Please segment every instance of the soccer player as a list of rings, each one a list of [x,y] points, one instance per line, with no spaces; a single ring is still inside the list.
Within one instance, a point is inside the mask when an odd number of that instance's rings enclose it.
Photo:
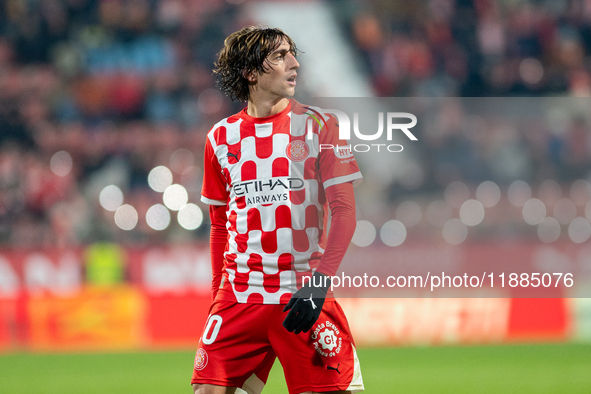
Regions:
[[[205,149],[202,201],[210,205],[211,232],[210,239],[214,300],[196,354],[192,382],[195,393],[261,393],[276,356],[282,364],[290,394],[309,393],[352,393],[362,391],[363,385],[354,343],[344,313],[330,292],[330,277],[336,273],[355,230],[355,209],[353,183],[362,179],[351,151],[320,148],[320,144],[347,145],[338,139],[338,126],[334,118],[316,108],[307,107],[289,98],[294,95],[299,64],[296,58],[298,51],[292,39],[278,28],[248,27],[228,36],[218,58],[215,71],[221,89],[233,99],[248,102],[244,110],[217,123],[208,133]],[[308,133],[306,126],[313,117],[317,121]]]

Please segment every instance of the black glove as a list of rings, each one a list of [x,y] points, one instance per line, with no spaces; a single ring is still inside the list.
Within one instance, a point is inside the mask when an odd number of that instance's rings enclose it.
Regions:
[[[283,310],[285,312],[290,310],[283,322],[283,325],[287,330],[296,334],[309,331],[317,320],[321,312],[327,292],[331,285],[330,277],[316,271],[313,275],[312,281],[307,283],[294,294]],[[326,285],[318,287],[312,284],[319,284]]]

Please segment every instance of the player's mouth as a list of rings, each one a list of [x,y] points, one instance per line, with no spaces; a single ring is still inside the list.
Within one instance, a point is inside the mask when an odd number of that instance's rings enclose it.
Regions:
[[[297,74],[295,74],[291,76],[287,79],[288,84],[290,84],[292,86],[296,86],[296,80]]]

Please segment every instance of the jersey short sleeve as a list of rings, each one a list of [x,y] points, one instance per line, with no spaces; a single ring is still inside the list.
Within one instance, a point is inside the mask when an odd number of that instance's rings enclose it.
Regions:
[[[362,181],[362,175],[358,167],[357,163],[348,143],[344,140],[339,140],[339,133],[338,124],[334,116],[330,115],[327,124],[326,130],[321,130],[319,134],[319,143],[320,149],[318,161],[318,167],[322,184],[325,189],[332,185],[349,182],[353,182],[354,187]]]
[[[217,157],[214,152],[214,148],[211,141],[212,132],[210,132],[206,141],[204,155],[204,172],[201,196],[201,201],[207,204],[212,205],[224,206],[227,204],[228,194],[228,188],[226,180]]]

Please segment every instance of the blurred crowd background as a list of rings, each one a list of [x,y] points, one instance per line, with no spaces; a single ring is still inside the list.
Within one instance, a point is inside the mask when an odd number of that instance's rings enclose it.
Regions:
[[[230,0],[0,0],[0,245],[17,247],[74,246],[100,241],[117,241],[132,244],[205,240],[208,232],[200,217],[207,216],[207,207],[199,202],[202,153],[206,133],[215,122],[244,107],[219,94],[211,70],[226,35],[255,22],[244,10],[250,1]],[[327,3],[359,62],[360,70],[378,97],[429,97],[562,96],[588,97],[591,93],[591,0],[479,0],[363,1],[347,0]],[[568,118],[557,128],[553,123],[489,129],[452,107],[445,109],[443,128],[426,130],[420,139],[421,148],[403,175],[378,188],[393,216],[409,228],[421,223],[438,230],[460,213],[462,203],[475,196],[487,208],[497,205],[497,214],[484,216],[484,223],[498,229],[484,233],[529,236],[537,231],[502,231],[534,196],[545,204],[543,220],[553,216],[558,201],[562,201],[555,218],[564,231],[575,218],[591,219],[589,174],[591,170],[590,119],[585,115]],[[163,201],[163,193],[171,183],[182,186],[180,207],[151,209]],[[196,204],[184,225],[176,222],[177,212],[187,203]],[[376,209],[361,199],[359,215],[371,218]],[[552,233],[541,240],[555,241],[556,223],[552,222]],[[591,225],[579,222],[577,226],[591,235]],[[542,223],[534,218],[530,223],[524,212],[525,225]],[[490,193],[500,197],[490,205]],[[310,43],[297,43],[304,52]],[[128,211],[117,211],[124,202]],[[482,185],[489,193],[476,191]],[[150,211],[156,219],[146,219]]]

